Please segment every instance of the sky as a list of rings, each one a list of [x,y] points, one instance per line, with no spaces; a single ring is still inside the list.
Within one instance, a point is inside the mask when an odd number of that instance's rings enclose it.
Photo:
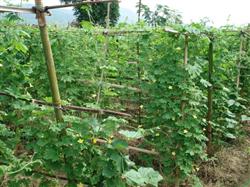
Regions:
[[[205,17],[209,18],[215,26],[221,26],[227,24],[244,25],[250,22],[250,13],[249,9],[250,5],[250,0],[142,0],[142,3],[148,5],[153,9],[157,4],[161,4],[168,5],[170,8],[178,10],[181,14],[185,23],[189,23],[192,21],[198,21]],[[120,6],[133,11],[136,12],[135,6],[138,0],[121,0]],[[44,5],[49,5],[58,4],[60,0],[44,0]],[[11,0],[12,3],[19,0]],[[1,3],[4,0],[0,0]],[[31,3],[34,0],[30,0]]]

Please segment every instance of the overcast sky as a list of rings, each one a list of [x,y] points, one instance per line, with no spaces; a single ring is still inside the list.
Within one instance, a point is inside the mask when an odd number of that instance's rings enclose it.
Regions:
[[[250,23],[250,0],[142,0],[143,3],[148,5],[153,8],[154,8],[156,4],[163,4],[167,5],[171,8],[178,10],[182,14],[184,22],[188,23],[191,21],[198,21],[203,18],[207,17],[217,26],[224,25],[228,23],[231,24],[243,25],[244,24]],[[138,0],[121,0],[121,7],[122,7],[136,11],[135,6]],[[44,4],[47,5],[58,4],[59,0],[44,0]],[[12,0],[13,2],[18,0]],[[34,0],[30,0],[31,3]],[[2,1],[4,0],[0,0],[0,2]]]

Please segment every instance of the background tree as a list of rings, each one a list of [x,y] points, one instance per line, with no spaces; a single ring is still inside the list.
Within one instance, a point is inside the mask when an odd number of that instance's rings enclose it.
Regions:
[[[158,4],[155,11],[152,11],[147,5],[143,4],[141,4],[141,8],[138,10],[141,11],[142,17],[150,26],[161,26],[174,24],[178,24],[182,23],[182,16],[175,10],[170,9],[167,5],[160,5]],[[139,4],[137,6],[139,9]]]
[[[74,13],[77,18],[78,23],[79,22],[84,21],[89,21],[95,25],[100,25],[104,26],[106,24],[107,8],[107,3],[101,3],[97,4],[85,5],[75,7],[75,13]],[[112,4],[111,2],[110,13],[110,25],[113,26],[117,23],[118,20],[120,15],[119,12],[119,3],[113,2]],[[73,2],[77,2],[77,0],[59,0],[62,2],[68,3]]]

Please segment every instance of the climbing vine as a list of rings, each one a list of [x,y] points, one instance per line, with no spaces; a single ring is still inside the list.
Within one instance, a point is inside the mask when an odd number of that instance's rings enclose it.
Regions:
[[[164,28],[148,28],[141,23],[137,25],[119,25],[108,33],[103,32],[103,28],[88,27],[84,29],[68,28],[49,28],[52,48],[54,55],[63,105],[79,110],[67,110],[63,108],[64,122],[56,123],[54,119],[48,80],[38,31],[36,27],[18,25],[15,21],[8,19],[1,21],[0,36],[0,156],[0,177],[3,185],[27,185],[37,179],[43,184],[53,184],[66,180],[69,185],[86,184],[90,186],[156,186],[167,183],[178,185],[197,182],[196,175],[202,162],[209,160],[218,147],[230,143],[241,136],[243,121],[249,118],[249,61],[248,41],[246,33],[242,51],[240,49],[241,28],[212,28],[200,23],[188,25],[174,25],[175,32],[170,32]],[[209,80],[209,48],[213,41],[213,73]],[[212,91],[212,114],[208,121],[208,91]],[[207,141],[212,143],[212,155],[207,155]],[[111,116],[110,111],[115,111],[127,115]],[[241,68],[240,83],[237,88],[238,68]],[[207,130],[208,123],[212,128],[210,139]],[[92,114],[92,110],[99,111],[97,116]],[[103,71],[105,71],[104,77],[99,81]],[[232,29],[238,32],[227,32]],[[99,94],[101,99],[96,103]],[[108,47],[106,42],[108,34]]]

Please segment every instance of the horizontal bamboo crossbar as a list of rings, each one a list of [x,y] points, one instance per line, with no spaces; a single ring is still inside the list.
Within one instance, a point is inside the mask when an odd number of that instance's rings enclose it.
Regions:
[[[100,32],[94,33],[96,34],[100,34],[112,36],[116,35],[120,35],[133,34],[145,34],[151,32],[148,30],[125,30],[117,31],[113,30],[115,31],[109,30],[105,30]]]
[[[132,116],[133,115],[122,112],[105,109],[100,109],[84,107],[69,105],[62,105],[59,109],[67,111],[74,111],[85,112],[94,113],[98,113],[102,115],[106,114],[131,118]],[[19,98],[12,95],[4,92],[0,92],[0,96],[5,96],[20,100],[26,101],[27,102],[34,103],[40,105],[52,107],[56,108],[57,107],[52,104],[53,103],[49,103],[44,101],[33,99]]]
[[[80,31],[85,34],[94,35],[101,35],[118,36],[134,34],[142,35],[145,34],[149,34],[153,32],[160,32],[164,31],[165,32],[174,34],[178,35],[182,34],[187,35],[196,35],[188,32],[182,33],[173,29],[170,27],[165,27],[167,28],[157,30],[153,29],[149,30],[122,30],[120,31],[116,30],[112,30],[106,31],[108,30],[91,31],[91,32],[89,31],[77,29],[73,30],[74,29],[68,29],[67,31],[71,32],[75,32],[75,31],[79,32]],[[226,32],[232,32],[239,33],[243,32],[244,33],[244,37],[250,38],[250,34],[249,33],[245,31],[235,30],[229,30]],[[30,27],[29,25],[25,25],[18,24],[14,25],[11,25],[11,27],[21,27],[26,28]],[[32,27],[36,28],[37,27],[36,25],[32,25]],[[8,26],[10,25],[4,24],[1,26]],[[209,34],[207,33],[200,33],[204,35]],[[6,7],[4,6],[0,6],[0,7]],[[1,8],[0,9],[0,14],[1,12]],[[12,8],[14,7],[9,7]],[[232,35],[235,36],[237,35]],[[20,9],[22,9],[21,7]]]
[[[55,9],[71,7],[73,7],[86,4],[106,3],[109,2],[117,2],[119,3],[121,1],[113,0],[92,0],[94,1],[87,0],[89,1],[84,1],[75,3],[59,5],[47,6],[46,5],[43,9],[39,10],[36,7],[28,8],[15,7],[9,6],[0,6],[0,13],[7,12],[24,13],[29,13],[36,14],[37,11],[44,12],[48,12],[48,10]]]
[[[112,88],[125,89],[136,92],[142,92],[142,90],[138,88],[134,87],[121,85],[117,84],[102,82],[95,81],[93,80],[94,81],[90,80],[79,80],[79,82],[81,82],[85,84],[93,84],[106,86]]]
[[[8,6],[0,6],[0,13],[8,12],[23,13],[35,13],[34,10],[35,9],[29,8],[14,7]]]
[[[133,151],[141,153],[143,153],[151,155],[159,155],[159,153],[153,150],[149,150],[135,147],[131,146],[128,146],[127,149],[127,151]],[[109,143],[105,140],[101,139],[97,139],[97,142],[101,144],[106,144]]]
[[[155,28],[151,29],[139,30],[140,29],[128,30],[98,30],[91,32],[84,30],[82,30],[83,32],[87,34],[100,35],[108,35],[112,36],[119,35],[136,34],[140,35],[139,34],[143,35],[144,34],[149,34],[161,32],[164,32],[177,35],[191,35],[198,36],[202,35],[210,37],[210,36],[214,33],[210,32],[192,33],[187,31],[185,32],[181,32],[176,30],[171,27],[167,26],[168,27],[153,29]],[[244,35],[250,37],[250,33],[246,32],[248,31],[236,30],[227,30],[227,32],[244,33]],[[80,30],[73,30],[73,31],[69,29],[70,32],[78,31]],[[234,34],[233,36],[235,36]]]
[[[164,31],[169,33],[176,34],[180,34],[180,32],[175,30],[174,29],[169,27],[165,27]]]
[[[48,6],[45,7],[45,10],[48,10],[62,8],[73,7],[85,4],[91,4],[102,3],[115,2],[119,3],[121,1],[115,0],[87,0],[89,1],[84,1],[75,3],[67,4],[60,5]]]

